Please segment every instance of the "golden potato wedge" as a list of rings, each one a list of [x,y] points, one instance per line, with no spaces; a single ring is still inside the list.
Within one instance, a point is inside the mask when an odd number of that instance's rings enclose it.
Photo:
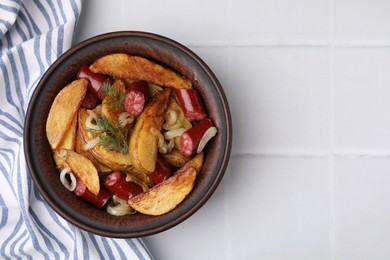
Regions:
[[[187,170],[176,174],[168,179],[154,186],[147,191],[136,196],[132,198],[128,201],[128,204],[137,211],[144,214],[151,215],[155,216],[164,214],[170,211],[183,201],[193,188],[196,177],[196,171],[193,167],[189,167]]]
[[[123,107],[124,106],[119,107],[116,105],[117,101],[116,99],[121,95],[122,95],[126,92],[125,83],[121,80],[116,79],[112,85],[112,88],[115,88],[115,90],[111,90],[110,95],[107,95],[102,101],[102,107],[101,105],[102,110],[101,112],[104,117],[114,125],[117,124],[119,115],[125,111]]]
[[[66,163],[66,151],[69,150],[65,148],[63,149],[58,149],[52,150],[53,156],[57,169],[66,168],[70,166]]]
[[[145,58],[137,56],[133,56],[123,53],[116,53],[107,55],[98,59],[90,66],[90,70],[96,73],[109,75],[115,78],[139,80],[143,80],[161,86],[176,88],[192,88],[191,82],[175,72],[149,60]]]
[[[190,159],[190,157],[187,157],[181,154],[181,152],[175,148],[169,153],[163,154],[164,159],[165,158],[168,163],[175,167],[181,167],[185,165]]]
[[[100,183],[98,174],[97,170],[93,164],[88,158],[73,151],[61,148],[57,150],[59,154],[64,154],[66,163],[71,169],[74,174],[80,178],[85,185],[90,191],[96,195],[100,192]]]
[[[122,170],[128,168],[131,164],[130,158],[128,154],[124,154],[120,152],[110,151],[99,145],[96,145],[89,150],[96,159],[99,162],[112,170]],[[88,111],[84,108],[80,108],[78,116],[78,125],[79,123],[80,134],[83,139],[84,143],[87,143],[95,138],[98,138],[99,135],[97,134],[93,137],[92,133],[87,129],[86,122],[88,115]]]
[[[65,134],[59,146],[59,148],[63,148],[71,150],[73,150],[75,149],[76,139],[77,121],[77,116],[75,116],[69,128]]]
[[[90,151],[91,150],[85,150],[84,148],[86,144],[86,143],[80,132],[80,129],[78,129],[76,133],[76,137],[75,152],[76,152],[86,157],[91,160],[91,161],[95,166],[99,173],[100,172],[108,172],[112,171],[112,169],[100,163],[93,155]]]
[[[164,119],[164,115],[167,108],[172,89],[166,88],[152,99],[145,108],[141,115],[138,118],[129,141],[129,155],[131,163],[136,171],[144,173],[151,173],[154,171],[155,167],[158,149],[158,137],[151,132],[153,128],[158,131],[161,131]]]
[[[177,174],[185,171],[189,168],[193,168],[195,169],[197,173],[199,173],[203,165],[204,153],[202,152],[195,156],[183,166],[174,173]]]
[[[55,98],[48,115],[46,126],[46,134],[50,145],[52,149],[58,148],[65,134],[68,130],[85,96],[87,90],[88,80],[86,79],[80,79],[74,81],[66,86],[59,92]]]

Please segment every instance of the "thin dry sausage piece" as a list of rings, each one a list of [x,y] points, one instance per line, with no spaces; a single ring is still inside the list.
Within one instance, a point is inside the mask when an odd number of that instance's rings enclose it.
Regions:
[[[196,151],[200,141],[202,138],[204,134],[209,128],[213,126],[212,122],[209,118],[205,118],[202,120],[182,134],[180,140],[180,149],[181,153],[185,156],[190,156]]]
[[[96,107],[99,99],[88,90],[81,105],[83,107],[87,109],[92,109]]]
[[[148,176],[155,182],[153,183],[157,184],[162,182],[171,176],[171,167],[169,163],[159,154],[157,156],[155,171],[151,174]]]
[[[104,206],[108,201],[111,197],[112,194],[106,189],[103,187],[101,187],[99,192],[98,195],[93,194],[85,185],[80,178],[76,177],[76,187],[74,191],[75,194],[85,200],[89,202],[95,206],[100,209],[104,207]]]
[[[126,181],[126,177],[120,171],[116,171],[107,176],[104,182],[104,186],[114,194],[120,198],[126,200],[126,201],[137,195],[143,191],[141,186],[131,181]]]
[[[147,83],[143,81],[137,81],[132,83],[126,91],[126,94],[123,101],[126,112],[132,115],[137,116],[141,114],[144,108],[147,101],[149,100],[150,96],[150,91],[149,87]]]
[[[175,93],[186,117],[189,121],[199,121],[207,117],[207,113],[205,111],[204,106],[199,94],[196,90],[192,89],[176,89]]]
[[[87,65],[83,65],[80,69],[77,75],[77,79],[84,78],[85,78],[89,80],[88,89],[91,93],[103,101],[104,95],[102,92],[102,87],[104,83],[108,83],[111,84],[111,80],[107,77],[103,76],[103,75],[92,72]]]

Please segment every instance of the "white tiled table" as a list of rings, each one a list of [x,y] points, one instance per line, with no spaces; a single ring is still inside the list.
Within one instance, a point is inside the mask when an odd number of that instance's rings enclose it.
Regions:
[[[390,0],[271,0],[127,1],[86,0],[75,38],[77,42],[101,33],[118,30],[142,30],[161,34],[181,42],[197,53],[214,71],[225,89],[231,107],[234,129],[234,142],[230,163],[222,183],[204,207],[183,223],[165,232],[144,238],[156,259],[390,259]]]

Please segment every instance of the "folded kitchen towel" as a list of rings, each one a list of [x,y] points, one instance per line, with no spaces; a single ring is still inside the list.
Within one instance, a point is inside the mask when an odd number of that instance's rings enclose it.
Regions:
[[[0,158],[0,258],[59,259],[99,259],[103,258],[120,259],[151,259],[152,257],[143,243],[141,239],[115,239],[102,237],[80,230],[57,215],[42,198],[31,179],[26,166],[23,145],[23,128],[26,111],[32,94],[39,80],[47,68],[63,53],[71,47],[73,33],[80,14],[82,4],[82,0],[0,0]]]

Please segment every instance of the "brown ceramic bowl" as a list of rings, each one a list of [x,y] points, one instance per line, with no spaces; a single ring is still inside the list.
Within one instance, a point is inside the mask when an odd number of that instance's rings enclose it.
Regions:
[[[208,66],[194,53],[179,43],[165,37],[150,33],[125,31],[110,33],[94,37],[79,44],[62,55],[46,72],[39,83],[33,95],[28,109],[25,123],[24,136],[26,159],[31,176],[43,197],[54,210],[69,222],[82,229],[103,236],[128,238],[150,235],[163,231],[176,225],[188,218],[194,213],[208,200],[215,190],[223,177],[230,156],[232,132],[231,119],[229,108],[223,89],[215,76]],[[218,134],[207,147],[204,165],[196,180],[194,188],[184,201],[169,213],[159,216],[150,216],[139,214],[121,217],[116,217],[94,207],[75,196],[72,192],[67,191],[60,182],[45,131],[46,121],[52,103],[59,90],[75,79],[81,65],[90,64],[96,59],[104,55],[119,52],[142,56],[155,61],[178,72],[191,80],[195,88],[201,93],[210,117],[218,129]]]

